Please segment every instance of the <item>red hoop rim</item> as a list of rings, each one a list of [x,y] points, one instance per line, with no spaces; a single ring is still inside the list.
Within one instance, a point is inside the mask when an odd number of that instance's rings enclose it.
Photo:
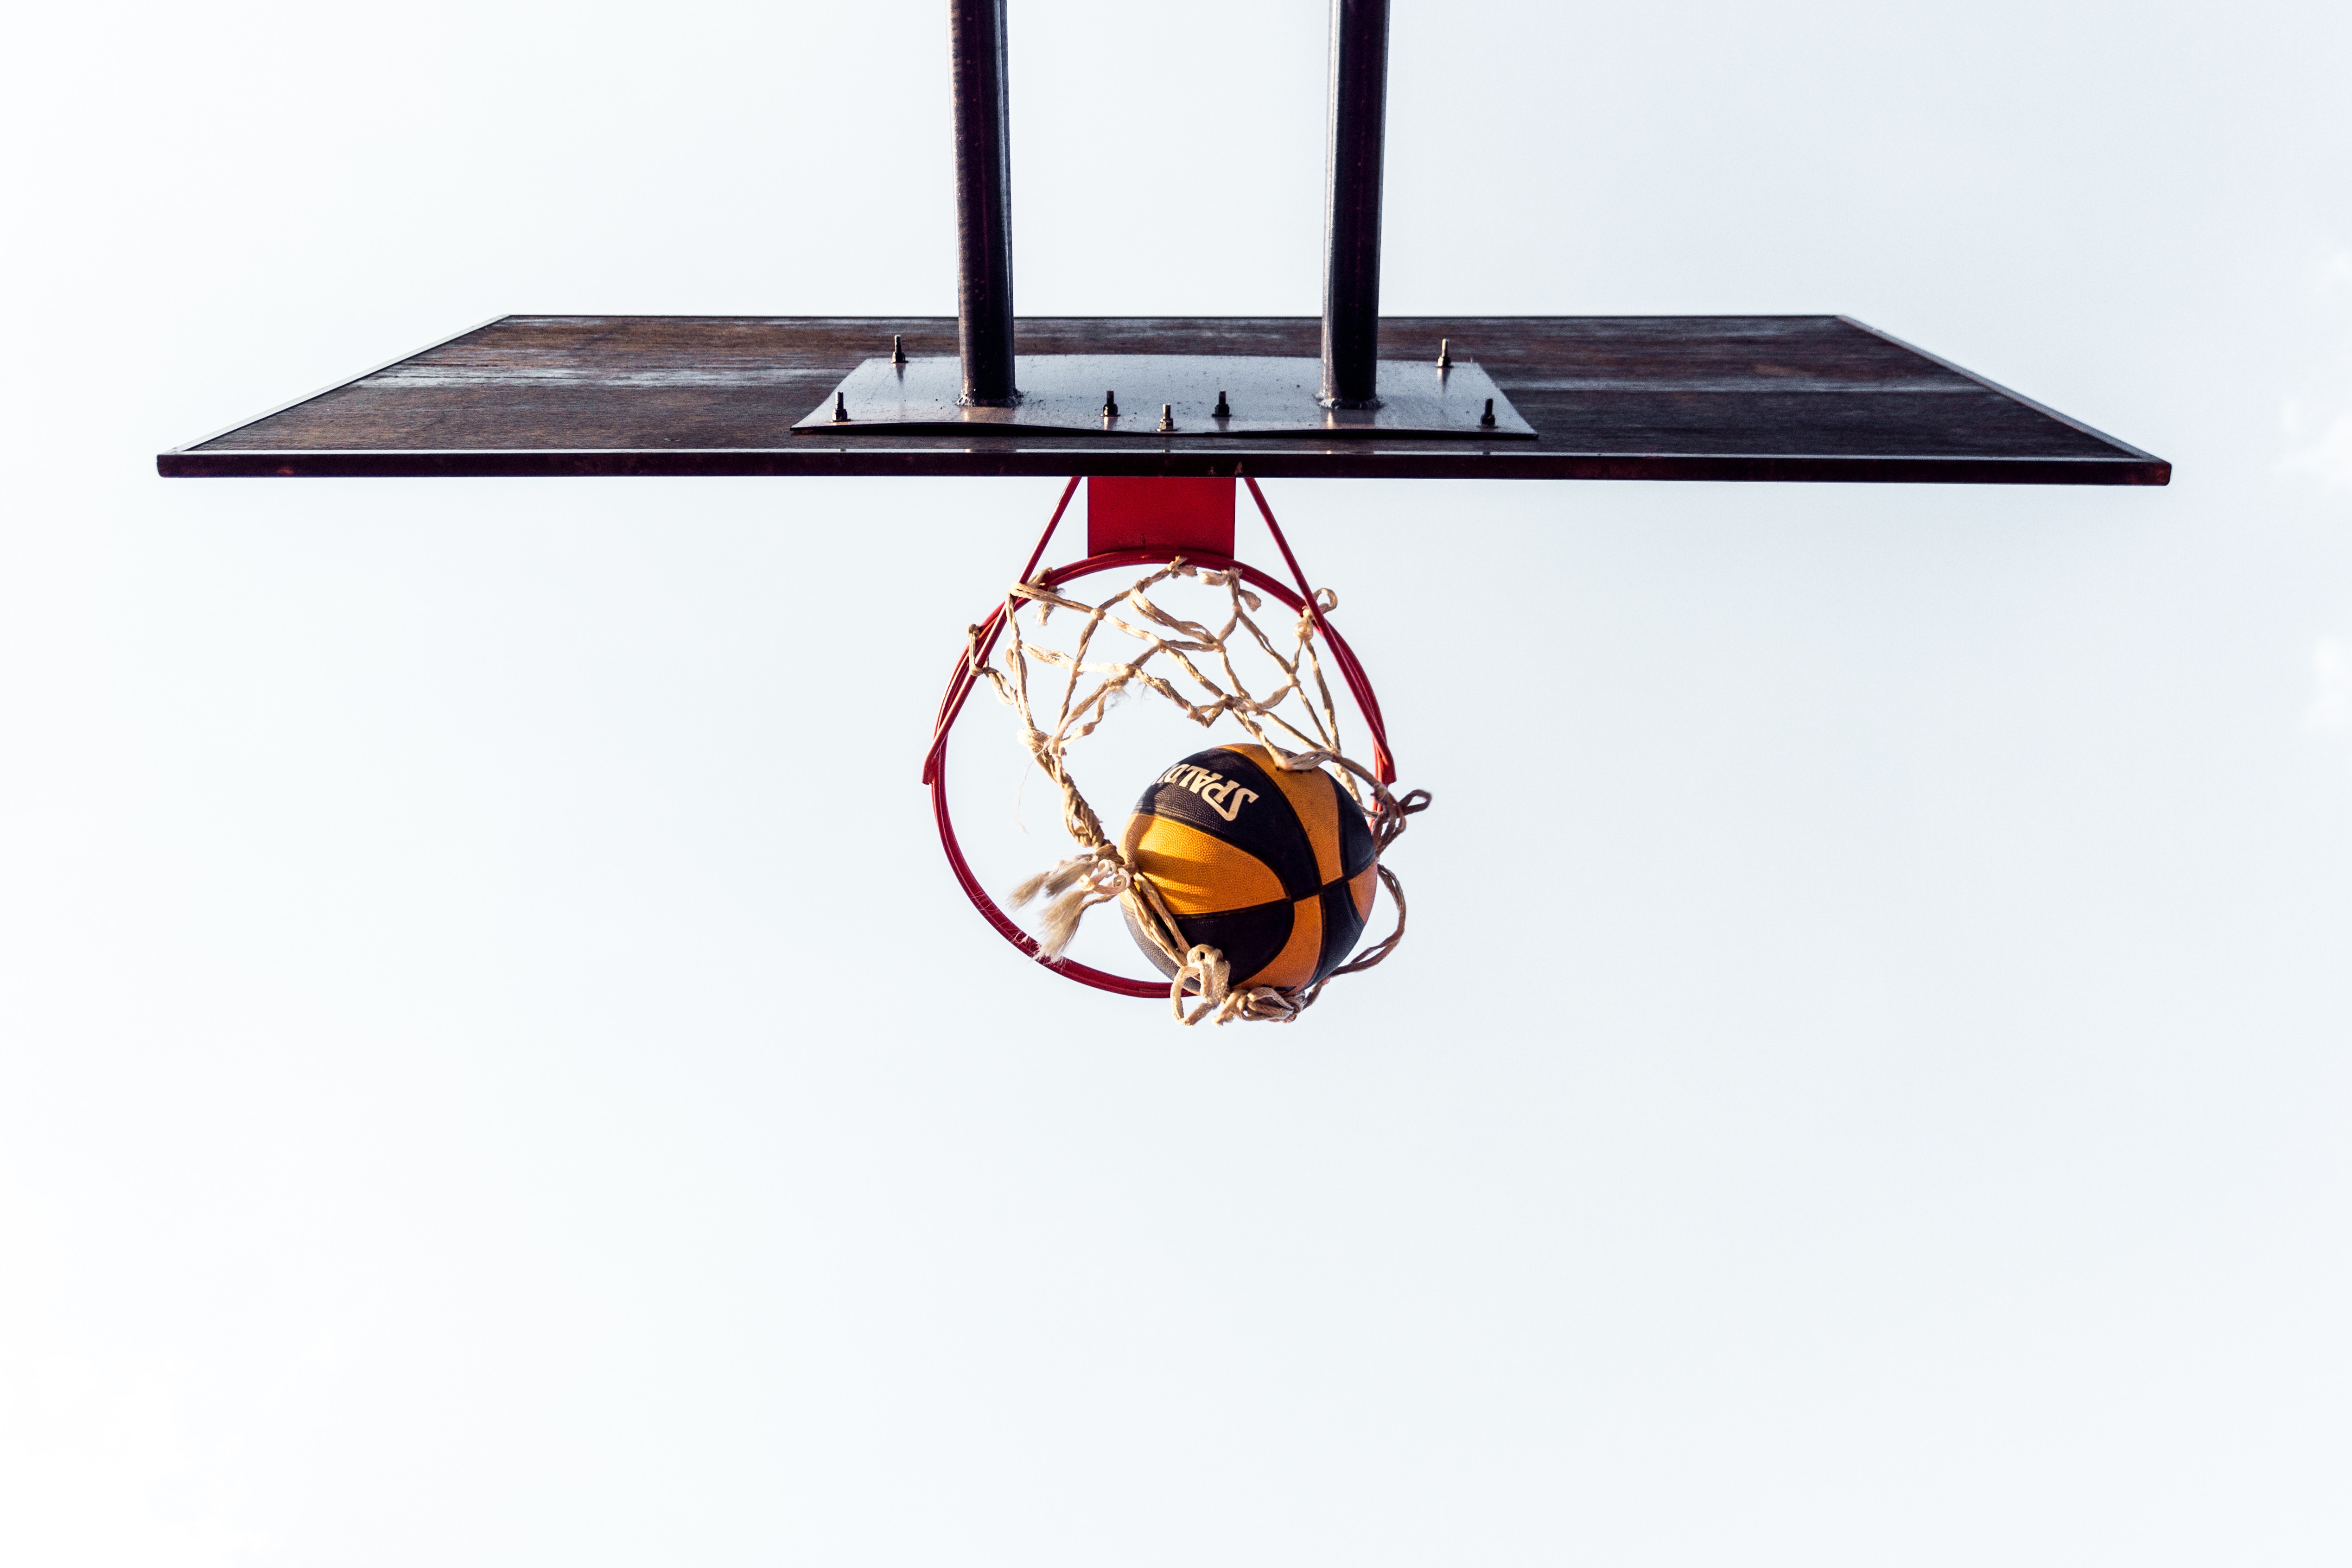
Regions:
[[[1068,958],[1042,960],[1038,944],[987,894],[963,855],[954,830],[947,795],[946,755],[951,730],[976,683],[969,656],[960,654],[936,719],[933,740],[925,760],[922,779],[929,786],[943,849],[958,883],[983,918],[1023,955],[1062,977],[1115,994],[1149,999],[1167,997],[1169,981],[1129,979]],[[1359,660],[1311,597],[1278,528],[1274,535],[1299,583],[1297,590],[1244,562],[1208,551],[1140,548],[1097,553],[1029,579],[1052,589],[1108,570],[1182,559],[1213,570],[1229,570],[1296,612],[1309,611],[1372,737],[1375,770],[1384,787],[1395,779],[1378,704]],[[990,656],[1003,629],[1004,608],[1001,601],[978,629],[981,660]],[[1273,517],[1260,495],[1257,501],[1271,528]]]

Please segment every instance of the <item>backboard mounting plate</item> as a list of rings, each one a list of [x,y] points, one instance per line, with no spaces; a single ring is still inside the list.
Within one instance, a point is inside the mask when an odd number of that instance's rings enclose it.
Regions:
[[[1304,357],[1144,354],[1016,355],[1017,402],[1002,407],[961,404],[961,365],[953,356],[866,360],[793,428],[796,436],[844,431],[915,434],[1041,432],[1082,437],[1255,437],[1532,440],[1537,434],[1483,370],[1474,363],[1380,361],[1380,406],[1369,409],[1328,409],[1318,402],[1320,361]]]

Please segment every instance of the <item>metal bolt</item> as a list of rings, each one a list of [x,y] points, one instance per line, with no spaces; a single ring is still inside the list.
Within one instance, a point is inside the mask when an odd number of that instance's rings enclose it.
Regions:
[[[1160,421],[1157,429],[1161,432],[1173,432],[1177,427],[1172,417],[1172,404],[1163,403]]]
[[[1106,391],[1105,401],[1100,416],[1106,420],[1119,418],[1119,412],[1116,400],[1115,391]]]
[[[908,361],[903,350],[901,334],[893,334],[893,350],[890,362],[895,366],[904,366]]]
[[[1482,427],[1491,428],[1496,425],[1496,420],[1494,410],[1494,398],[1486,398],[1485,402],[1485,409],[1479,423]]]
[[[1227,392],[1221,389],[1218,393],[1217,400],[1213,412],[1213,418],[1230,418],[1232,411],[1227,400]]]
[[[845,405],[845,395],[836,391],[835,407],[832,418],[835,423],[851,423]]]
[[[1436,362],[1436,368],[1442,371],[1450,369],[1452,365],[1450,355],[1450,340],[1442,338],[1440,351]]]

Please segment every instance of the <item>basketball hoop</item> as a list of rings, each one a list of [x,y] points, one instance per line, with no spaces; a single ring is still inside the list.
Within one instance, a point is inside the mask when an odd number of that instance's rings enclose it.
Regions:
[[[1360,662],[1328,618],[1336,601],[1312,589],[1252,476],[1340,478],[2167,485],[2171,465],[1849,317],[1381,317],[1380,262],[1390,0],[1331,0],[1321,320],[1267,318],[1015,318],[1012,272],[1007,0],[947,0],[958,228],[956,317],[506,317],[156,459],[165,476],[772,475],[1040,476],[1076,473],[1090,484],[1087,555],[1046,570],[1040,564],[1080,480],[1073,477],[1013,590],[969,637],[942,700],[923,771],[950,864],[975,907],[1013,946],[1069,978],[1125,996],[1158,996],[1160,983],[1124,978],[1060,956],[1078,915],[1117,897],[1150,954],[1172,967],[1171,1004],[1182,1019],[1295,1018],[1329,978],[1380,963],[1402,937],[1405,907],[1395,875],[1378,858],[1428,797],[1399,796],[1382,713]],[[1198,723],[1231,714],[1255,740],[1251,758],[1191,758],[1158,782],[1181,789],[1283,796],[1311,768],[1344,783],[1347,848],[1339,877],[1275,876],[1304,934],[1307,895],[1357,899],[1301,967],[1247,967],[1236,983],[1214,946],[1184,944],[1174,917],[1073,786],[1060,752],[1100,720],[1098,693],[1070,724],[1076,670],[1049,728],[1028,707],[1022,612],[1066,609],[1095,631],[1123,603],[1142,620],[1143,655],[1094,673],[1176,697],[1141,668],[1164,653],[1179,669],[1245,630],[1311,715],[1303,667],[1330,718],[1327,733],[1272,734],[1264,704],[1212,684],[1206,703],[1175,700]],[[1080,852],[1022,890],[1049,896],[1041,943],[983,890],[957,842],[945,789],[947,741],[973,686],[984,681],[1021,714],[1034,755],[1057,785]],[[1221,632],[1159,615],[1143,591],[1174,576],[1225,591],[1231,617]],[[1235,559],[1232,524],[1236,481],[1245,484],[1288,571],[1287,581]],[[1368,767],[1341,751],[1323,658],[1352,695],[1371,742]],[[1345,963],[1370,907],[1373,870],[1398,907],[1395,932]],[[1113,599],[1087,604],[1066,591],[1089,577],[1136,566],[1153,570]],[[1288,659],[1253,619],[1264,595],[1294,615]],[[1186,920],[1222,919],[1243,909],[1223,904],[1188,907]],[[1010,674],[989,664],[1008,633]]]
[[[1231,517],[1184,506],[1183,495],[1142,516],[1101,517],[1090,497],[1088,555],[1042,572],[1038,567],[1079,485],[1072,478],[1006,600],[972,628],[941,703],[923,771],[950,866],[977,909],[1016,949],[1071,979],[1123,996],[1168,998],[1179,1020],[1295,1019],[1332,978],[1374,967],[1392,952],[1404,933],[1405,902],[1395,873],[1379,859],[1429,800],[1426,790],[1394,795],[1395,772],[1381,708],[1360,660],[1328,619],[1337,597],[1311,588],[1255,481],[1245,483],[1293,579],[1288,584],[1232,555]],[[1395,928],[1365,953],[1297,993],[1233,987],[1217,949],[1186,943],[1150,881],[1128,863],[1071,779],[1064,756],[1068,746],[1095,729],[1111,699],[1137,685],[1161,694],[1204,727],[1228,716],[1294,772],[1328,766],[1370,820],[1379,879],[1396,908]],[[1018,925],[982,886],[958,843],[947,795],[946,752],[952,729],[973,689],[984,681],[1022,716],[1034,758],[1062,790],[1065,823],[1080,852],[1015,894],[1016,905],[1039,892],[1051,895],[1043,942]],[[1117,899],[1175,973],[1171,982],[1128,979],[1060,956],[1086,909]],[[1149,588],[1181,577],[1226,592],[1231,613],[1221,630],[1171,615],[1144,596]],[[1337,712],[1316,646],[1325,646],[1371,737],[1371,764],[1352,761],[1340,750]],[[1024,642],[1019,615],[1034,604],[1040,628],[1057,608],[1087,617],[1073,656]],[[1285,673],[1284,684],[1265,698],[1252,695],[1234,670],[1229,651],[1242,632]],[[1033,662],[1066,670],[1061,700],[1048,729],[1033,717],[1026,667]],[[1158,569],[1110,598],[1090,604],[1063,591],[1092,576],[1140,565]],[[1145,644],[1141,653],[1125,662],[1087,660],[1088,643],[1105,626]],[[1264,594],[1296,616],[1287,656],[1253,617]],[[1194,703],[1149,665],[1164,653],[1172,674],[1202,688],[1209,700]],[[1011,674],[989,664],[1009,630]],[[1310,727],[1301,728],[1280,712],[1294,694]],[[1193,658],[1218,660],[1223,684],[1200,674]],[[1142,481],[1152,489],[1186,481]],[[1099,677],[1081,697],[1084,676]]]

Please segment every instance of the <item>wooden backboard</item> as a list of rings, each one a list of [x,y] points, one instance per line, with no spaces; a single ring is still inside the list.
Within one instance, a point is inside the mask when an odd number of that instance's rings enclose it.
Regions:
[[[507,317],[157,459],[165,476],[688,475],[1124,476],[1927,482],[2166,485],[2169,464],[1846,317],[1386,319],[1380,331],[1383,359],[1435,361],[1443,337],[1455,359],[1479,364],[1537,432],[1537,440],[1491,443],[1149,435],[792,434],[847,373],[901,337],[908,354],[955,354],[954,318]],[[1313,318],[1024,319],[1018,342],[1023,353],[1314,355],[1320,324]]]

